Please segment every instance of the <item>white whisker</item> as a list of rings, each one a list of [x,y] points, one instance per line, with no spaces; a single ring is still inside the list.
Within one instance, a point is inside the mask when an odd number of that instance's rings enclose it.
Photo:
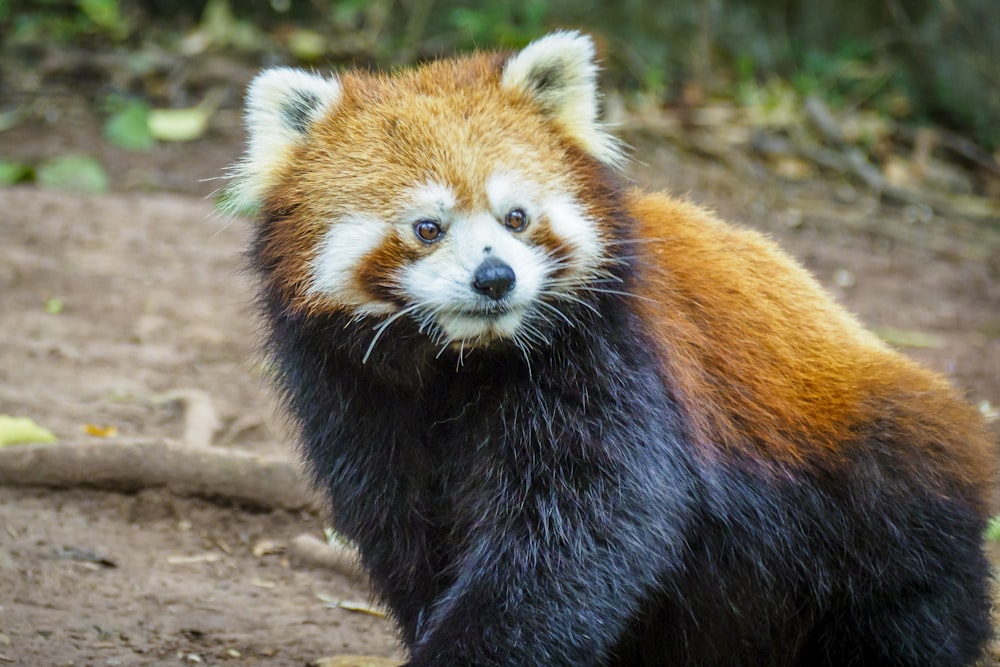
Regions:
[[[540,299],[537,303],[538,306],[543,307],[547,310],[557,315],[571,327],[575,327],[576,323],[554,305]],[[552,294],[549,292],[544,292],[541,294]]]
[[[533,376],[530,358],[530,348],[521,338],[519,334],[515,334],[512,338],[513,343],[521,352],[524,358],[530,380]]]
[[[600,318],[601,315],[600,311],[592,304],[576,296],[569,292],[549,290],[544,290],[542,294],[561,300],[575,303],[589,310]],[[581,286],[577,288],[586,290],[586,287]]]
[[[614,290],[603,288],[588,286],[580,286],[579,289],[586,292],[599,293],[613,295],[624,296],[654,303],[658,302],[655,299],[642,295],[631,292],[619,290]]]
[[[370,356],[375,345],[390,324],[397,320],[401,317],[417,310],[417,306],[413,305],[402,309],[391,315],[375,328],[375,334],[366,351],[362,359],[362,364],[366,364]]]

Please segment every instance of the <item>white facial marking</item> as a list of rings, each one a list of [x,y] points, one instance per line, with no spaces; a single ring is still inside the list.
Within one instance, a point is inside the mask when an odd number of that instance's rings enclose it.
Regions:
[[[382,314],[394,312],[397,308],[391,304],[374,301],[357,283],[353,274],[365,256],[379,247],[385,240],[390,230],[386,224],[377,218],[360,214],[349,214],[332,223],[323,240],[311,266],[312,281],[309,287],[309,294],[328,297],[340,304],[354,306],[360,314]]]
[[[513,171],[504,169],[497,171],[490,175],[485,184],[486,193],[492,209],[496,212],[515,206],[526,207],[531,207],[539,197],[538,185],[517,176]]]
[[[412,224],[423,218],[428,218],[443,221],[449,217],[456,204],[456,196],[448,186],[430,181],[422,185],[414,188],[408,193],[409,206],[404,210],[402,217],[407,224]]]
[[[557,195],[546,201],[545,211],[552,232],[570,245],[574,250],[571,262],[574,268],[581,273],[594,268],[599,264],[602,257],[602,244],[596,221],[589,217],[578,203],[566,195]]]
[[[541,217],[546,218],[551,231],[574,250],[570,268],[577,273],[585,273],[598,265],[602,256],[601,241],[596,221],[586,215],[585,210],[566,193],[547,193],[530,181],[519,177],[511,170],[500,170],[491,175],[486,184],[487,195],[494,213],[500,218],[513,208],[523,208],[531,221]]]
[[[474,340],[480,338],[510,337],[515,334],[527,312],[532,308],[550,268],[544,252],[527,244],[506,228],[490,213],[479,213],[452,219],[448,232],[429,254],[407,268],[402,279],[410,299],[434,315],[434,319],[450,340]],[[494,300],[478,292],[473,286],[475,270],[488,258],[504,262],[513,269],[516,279],[513,288],[502,300]]]

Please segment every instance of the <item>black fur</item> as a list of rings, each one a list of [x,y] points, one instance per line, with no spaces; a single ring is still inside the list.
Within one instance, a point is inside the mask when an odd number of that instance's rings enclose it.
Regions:
[[[336,315],[304,316],[289,312],[281,295],[268,287],[264,240],[280,215],[263,220],[252,259],[264,278],[262,304],[285,398],[301,428],[305,454],[315,480],[330,496],[335,527],[357,544],[376,590],[394,613],[414,666],[643,665],[955,666],[972,664],[989,635],[988,571],[979,540],[984,526],[974,498],[926,492],[891,419],[860,432],[849,472],[780,477],[747,460],[710,461],[694,450],[685,420],[626,296],[604,294],[588,297],[600,316],[581,306],[574,316],[580,325],[549,330],[553,344],[525,358],[519,350],[473,350],[459,367],[451,353],[442,354],[411,324],[397,322],[362,365],[373,325]],[[891,397],[871,397],[885,402],[887,416],[896,408]],[[618,267],[627,288],[633,267]]]
[[[288,96],[288,100],[281,108],[281,118],[286,127],[300,134],[305,134],[309,127],[311,114],[315,113],[321,103],[320,98],[312,92],[301,90],[297,90]]]

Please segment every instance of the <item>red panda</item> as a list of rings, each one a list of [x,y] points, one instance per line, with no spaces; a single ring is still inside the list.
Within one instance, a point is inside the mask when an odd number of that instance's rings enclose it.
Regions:
[[[698,206],[624,186],[622,150],[598,119],[597,69],[591,39],[575,32],[555,32],[512,54],[481,53],[389,74],[346,72],[330,78],[286,68],[266,70],[251,84],[247,99],[248,151],[234,170],[233,202],[258,209],[249,259],[259,279],[259,301],[280,392],[301,433],[302,451],[315,483],[329,498],[334,526],[356,544],[373,585],[398,624],[412,667],[550,665],[972,665],[990,636],[988,567],[982,544],[995,458],[981,418],[944,380],[889,349],[837,305],[800,266],[758,233],[730,226]]]

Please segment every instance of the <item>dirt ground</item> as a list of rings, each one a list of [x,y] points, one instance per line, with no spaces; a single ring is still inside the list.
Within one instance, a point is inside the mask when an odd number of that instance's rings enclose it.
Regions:
[[[191,144],[162,146],[148,154],[128,154],[101,145],[99,120],[78,109],[47,122],[33,121],[3,133],[6,156],[36,159],[73,150],[97,153],[111,171],[114,193],[87,197],[23,187],[0,190],[0,414],[29,416],[68,443],[93,441],[84,426],[115,427],[118,438],[179,439],[183,428],[183,411],[170,392],[193,388],[207,392],[221,420],[217,446],[293,458],[288,432],[276,416],[255,355],[249,287],[239,262],[248,224],[215,217],[210,194],[225,166],[240,155],[241,131],[236,110],[220,113],[207,137]],[[385,619],[332,605],[333,600],[370,601],[366,589],[337,573],[297,560],[279,548],[303,532],[321,536],[322,516],[314,511],[257,510],[150,489],[136,493],[0,487],[0,665],[304,665],[326,655],[349,653],[401,658],[393,630]],[[695,155],[667,141],[635,133],[627,138],[636,146],[635,180],[710,204],[727,217],[770,232],[797,256],[853,311],[876,330],[925,334],[904,351],[951,377],[984,411],[1000,406],[1000,232],[993,226],[916,215],[913,210],[879,204],[874,197],[842,180],[784,181],[746,155],[721,160]]]

